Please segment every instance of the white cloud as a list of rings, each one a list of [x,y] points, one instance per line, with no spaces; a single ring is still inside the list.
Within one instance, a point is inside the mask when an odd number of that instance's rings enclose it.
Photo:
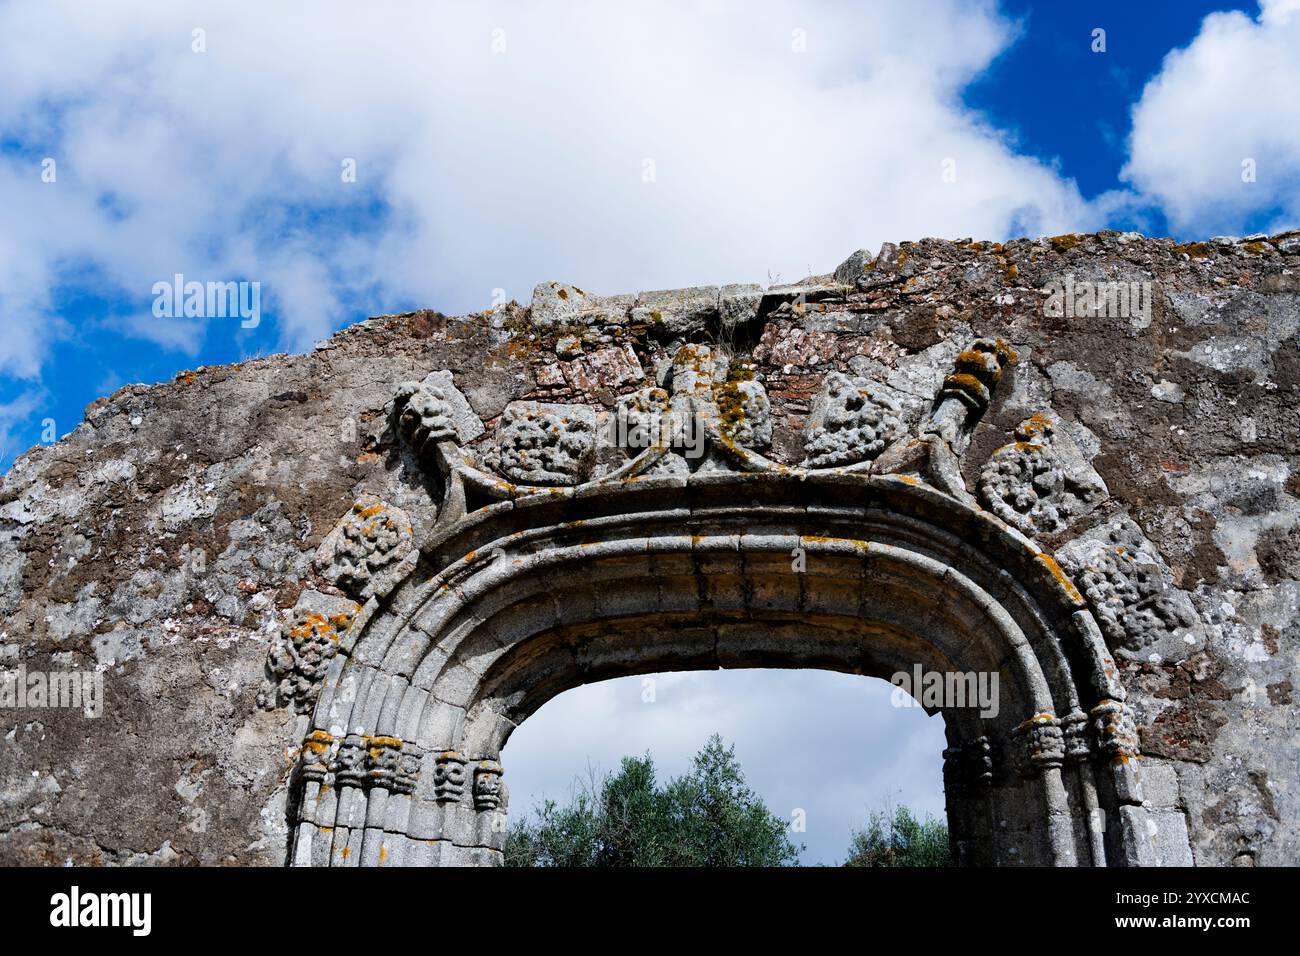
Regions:
[[[196,339],[149,316],[151,283],[180,272],[197,279],[257,279],[281,320],[281,345],[300,349],[376,303],[460,311],[485,306],[498,286],[525,302],[535,282],[558,277],[606,291],[800,275],[827,269],[855,248],[897,238],[1047,232],[1088,224],[1088,207],[1050,167],[1012,152],[1001,136],[959,106],[960,92],[1010,40],[1014,28],[988,5],[929,0],[906,5],[758,2],[393,4],[376,10],[330,1],[304,8],[253,3],[161,5],[140,0],[98,5],[53,1],[0,6],[0,141],[25,143],[29,151],[0,155],[0,207],[19,212],[0,249],[0,372],[33,376],[48,353],[48,337],[24,336],[52,315],[51,293],[62,267],[94,265],[102,282],[140,302],[119,327],[168,347],[194,351]],[[388,212],[377,230],[350,237],[353,221],[370,205]],[[40,183],[39,160],[47,154],[58,161],[58,183]],[[356,159],[358,183],[341,183],[341,162]],[[940,179],[943,160],[955,160],[956,183]],[[193,29],[203,28],[206,53],[191,51]],[[643,182],[646,159],[654,162],[655,182]],[[301,212],[332,208],[324,223]]]
[[[38,413],[48,400],[48,396],[42,388],[22,392],[8,402],[0,402],[0,461],[13,455],[24,448],[16,434],[24,426],[33,415]]]
[[[1159,205],[1175,227],[1202,234],[1238,231],[1249,217],[1282,210],[1270,227],[1283,228],[1300,222],[1300,66],[1300,0],[1263,0],[1259,17],[1254,19],[1238,12],[1215,13],[1206,18],[1197,37],[1187,47],[1170,53],[1134,108],[1129,160],[1122,175],[1136,187],[1143,200]],[[1254,161],[1256,182],[1242,182],[1243,161]]]
[[[892,686],[881,680],[814,670],[717,670],[654,675],[654,702],[643,700],[643,677],[635,676],[586,685],[559,695],[539,709],[511,737],[503,753],[512,816],[518,818],[548,798],[564,803],[570,799],[576,779],[587,782],[589,766],[597,774],[617,771],[621,757],[652,753],[661,781],[685,772],[710,733],[717,732],[733,745],[749,784],[775,813],[789,820],[794,809],[806,811],[807,831],[791,837],[806,846],[805,863],[838,863],[845,857],[852,829],[865,825],[868,812],[899,804],[943,820],[942,751],[946,745],[942,717],[928,717],[922,709],[891,706]]]

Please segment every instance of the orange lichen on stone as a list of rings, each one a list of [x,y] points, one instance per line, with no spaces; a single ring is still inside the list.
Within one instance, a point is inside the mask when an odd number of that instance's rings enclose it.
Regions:
[[[1083,596],[1068,576],[1051,556],[1044,552],[1037,555],[1036,559],[1043,564],[1062,587],[1073,602],[1081,605],[1085,603]]]
[[[322,755],[328,751],[333,741],[333,737],[324,731],[316,730],[305,739],[302,745],[302,750],[318,755]]]
[[[945,379],[945,386],[958,387],[977,395],[983,395],[986,390],[984,384],[976,376],[966,373],[954,373]]]

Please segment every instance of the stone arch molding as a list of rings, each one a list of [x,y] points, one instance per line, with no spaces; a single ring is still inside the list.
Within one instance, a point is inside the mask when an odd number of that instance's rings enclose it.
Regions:
[[[813,667],[884,677],[918,663],[931,671],[998,672],[1001,694],[995,717],[971,708],[942,709],[948,745],[943,754],[949,825],[960,861],[975,864],[1121,865],[1154,862],[1153,828],[1143,807],[1137,737],[1111,653],[1139,653],[1194,626],[1151,545],[1123,515],[1104,521],[1107,492],[1067,428],[1049,409],[1022,423],[1015,442],[990,455],[971,494],[961,473],[969,440],[1014,352],[1001,340],[979,340],[958,355],[928,406],[917,413],[879,382],[829,372],[809,418],[801,462],[776,460],[767,394],[753,368],[698,345],[683,346],[649,386],[621,397],[615,409],[528,402],[509,404],[489,436],[446,371],[401,387],[390,410],[393,432],[441,502],[436,525],[418,547],[404,514],[376,498],[359,500],[320,547],[321,573],[350,597],[303,600],[270,656],[278,685],[264,694],[266,706],[291,705],[310,719],[292,782],[290,860],[295,865],[456,865],[501,862],[508,792],[499,753],[513,729],[552,696],[578,684],[628,674],[724,667]],[[1069,540],[1052,555],[1034,540],[1046,533]]]

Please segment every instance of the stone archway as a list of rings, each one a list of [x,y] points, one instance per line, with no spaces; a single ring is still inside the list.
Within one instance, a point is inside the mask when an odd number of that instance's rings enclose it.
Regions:
[[[1138,776],[1136,737],[1113,662],[1087,600],[1047,552],[967,494],[956,465],[1010,354],[1002,342],[980,341],[961,355],[916,433],[909,435],[892,402],[858,383],[829,376],[809,460],[828,467],[787,466],[761,456],[765,396],[760,387],[718,375],[708,348],[684,346],[658,387],[628,396],[606,430],[589,407],[516,403],[496,426],[496,446],[481,458],[464,448],[474,429],[448,373],[402,388],[392,409],[395,430],[439,487],[443,502],[436,532],[417,549],[402,550],[404,528],[361,504],[335,534],[332,554],[366,601],[327,657],[298,771],[292,858],[299,865],[492,864],[500,861],[506,807],[500,751],[513,729],[552,696],[578,684],[625,674],[740,666],[813,667],[885,677],[918,663],[931,671],[998,672],[1002,692],[996,717],[956,708],[943,710],[949,747],[943,753],[949,822],[959,860],[974,864],[1095,865],[1141,863],[1148,832]]]

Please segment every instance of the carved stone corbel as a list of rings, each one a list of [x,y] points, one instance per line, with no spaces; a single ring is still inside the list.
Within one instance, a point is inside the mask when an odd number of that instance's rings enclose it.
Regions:
[[[504,769],[499,761],[487,759],[478,762],[474,769],[473,798],[475,808],[480,811],[497,809],[501,806],[503,793],[502,777]]]
[[[1025,738],[1027,765],[1030,770],[1040,772],[1048,769],[1061,767],[1066,758],[1066,742],[1061,720],[1050,713],[1039,713],[1025,721],[1016,728],[1016,733]]]

